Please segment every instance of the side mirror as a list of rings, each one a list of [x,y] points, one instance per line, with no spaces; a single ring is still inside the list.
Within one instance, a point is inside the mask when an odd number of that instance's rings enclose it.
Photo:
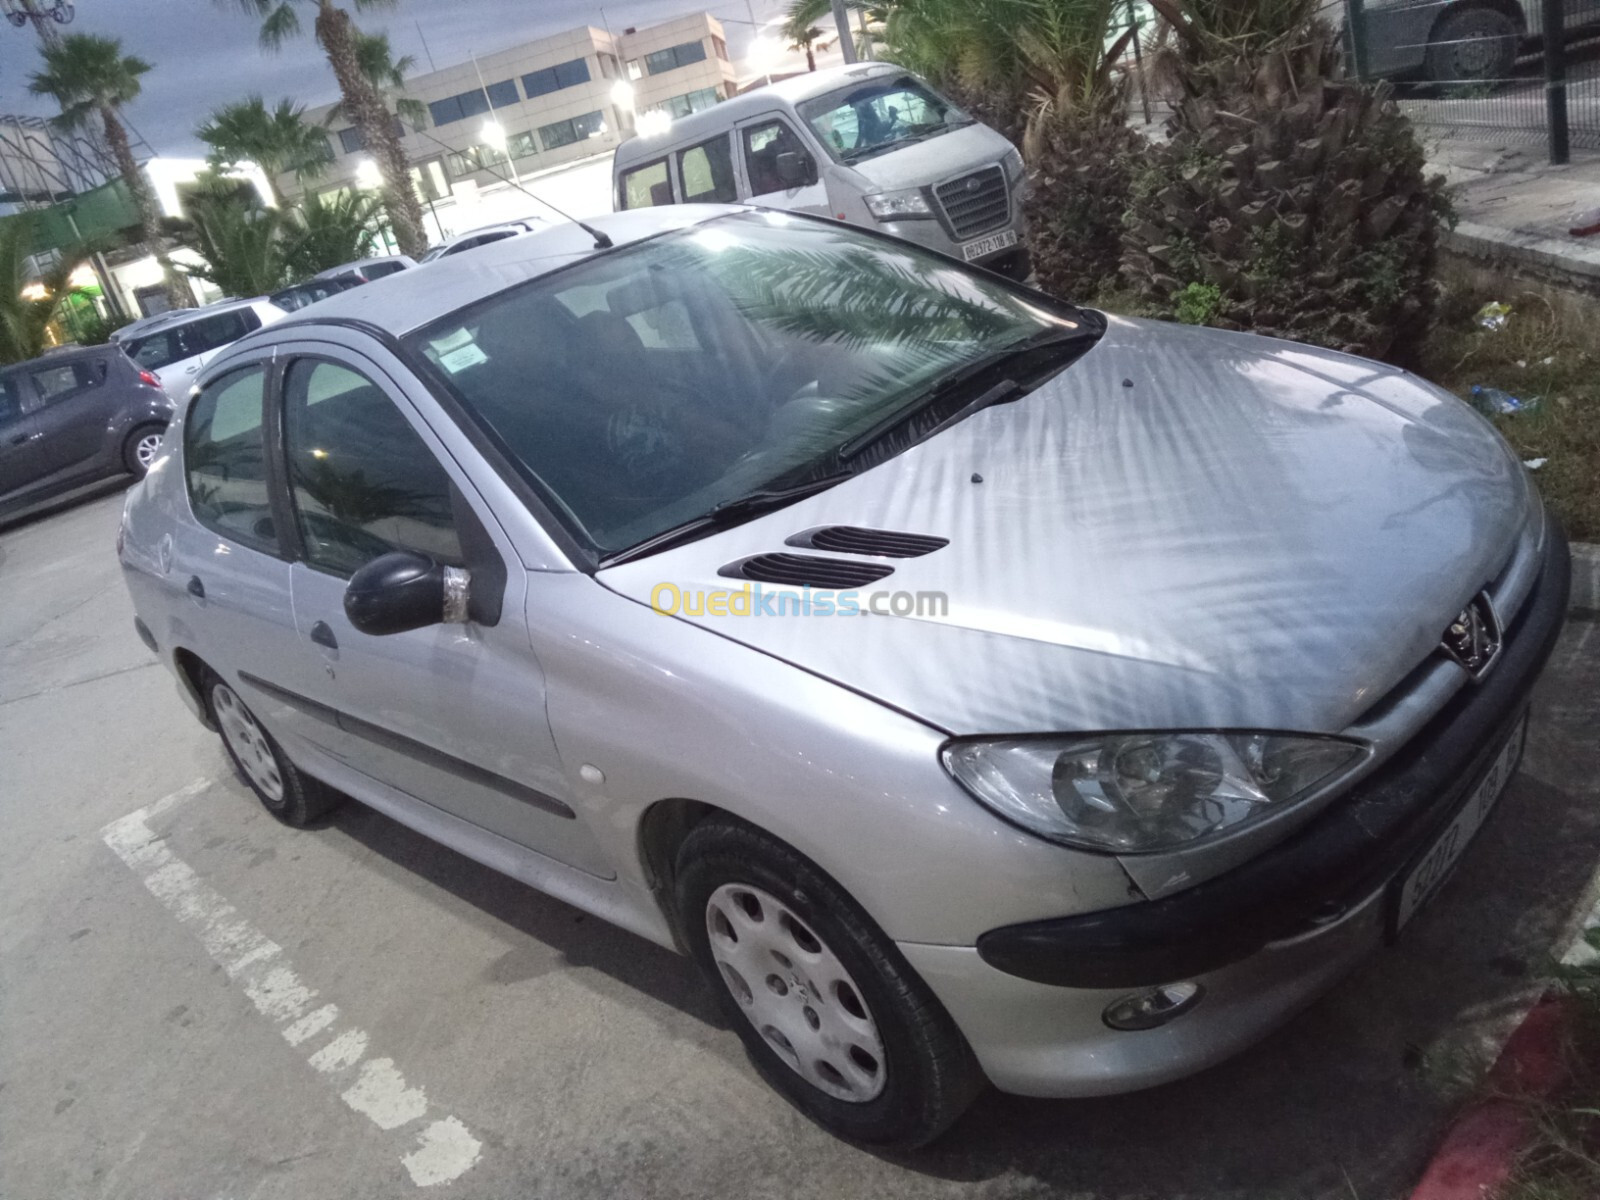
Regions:
[[[816,181],[814,164],[808,155],[794,151],[778,153],[775,162],[776,174],[785,187],[792,188],[808,185]]]
[[[351,578],[344,594],[345,614],[356,629],[370,635],[392,635],[441,623],[463,623],[467,620],[469,572],[440,564],[426,555],[398,550],[381,556],[361,567]]]

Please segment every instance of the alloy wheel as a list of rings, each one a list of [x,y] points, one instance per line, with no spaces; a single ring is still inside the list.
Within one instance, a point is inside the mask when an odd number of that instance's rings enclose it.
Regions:
[[[858,1103],[870,1101],[883,1091],[886,1081],[885,1051],[874,1018],[862,999],[863,993],[835,953],[782,902],[761,889],[744,884],[726,884],[716,889],[707,902],[706,919],[711,955],[740,1009],[786,1064],[814,1087],[835,1099]]]
[[[156,458],[159,451],[163,436],[162,432],[158,431],[145,434],[139,438],[135,445],[134,456],[142,470],[148,470]]]
[[[223,736],[248,778],[263,795],[275,803],[283,802],[285,794],[284,782],[274,753],[264,732],[248,709],[227,684],[219,682],[213,686],[212,698],[214,710]]]

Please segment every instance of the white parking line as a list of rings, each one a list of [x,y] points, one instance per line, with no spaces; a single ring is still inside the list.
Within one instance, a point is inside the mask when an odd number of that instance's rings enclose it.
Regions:
[[[385,1132],[415,1125],[431,1110],[423,1089],[409,1085],[391,1058],[366,1058],[369,1041],[366,1031],[347,1025],[314,1049],[311,1044],[339,1024],[340,1008],[332,1003],[313,1006],[319,992],[306,984],[285,959],[282,948],[257,929],[169,849],[150,827],[149,820],[207,789],[211,782],[202,778],[104,827],[103,840],[143,881],[148,890],[183,924],[196,933],[207,951],[267,1019],[275,1024],[289,1046],[308,1048],[307,1064],[338,1085],[360,1064],[340,1095],[344,1102]],[[399,1159],[416,1186],[426,1187],[449,1183],[471,1168],[480,1158],[481,1144],[456,1117],[442,1114],[420,1128],[411,1150]]]

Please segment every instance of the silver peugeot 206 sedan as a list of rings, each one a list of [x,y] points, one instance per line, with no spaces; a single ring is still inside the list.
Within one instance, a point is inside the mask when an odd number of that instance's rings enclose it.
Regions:
[[[1560,629],[1570,574],[1566,544],[1516,459],[1487,422],[1450,395],[1405,371],[1302,345],[1083,311],[909,244],[826,220],[747,209],[685,206],[623,213],[510,238],[335,297],[239,341],[205,369],[124,516],[118,544],[140,631],[268,810],[299,826],[349,796],[478,860],[697,961],[760,1073],[811,1117],[848,1138],[913,1146],[937,1136],[987,1083],[1024,1096],[1083,1096],[1149,1087],[1236,1053],[1308,1002],[1371,949],[1404,933],[1491,812],[1523,749],[1529,693]]]

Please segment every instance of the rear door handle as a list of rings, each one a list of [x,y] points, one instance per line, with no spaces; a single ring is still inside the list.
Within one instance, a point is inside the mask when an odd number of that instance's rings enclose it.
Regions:
[[[191,576],[188,581],[186,587],[187,592],[196,599],[203,600],[206,594],[205,588],[201,579],[197,576]]]
[[[311,628],[309,635],[311,641],[329,649],[337,649],[337,640],[330,626],[326,622],[318,620]]]

